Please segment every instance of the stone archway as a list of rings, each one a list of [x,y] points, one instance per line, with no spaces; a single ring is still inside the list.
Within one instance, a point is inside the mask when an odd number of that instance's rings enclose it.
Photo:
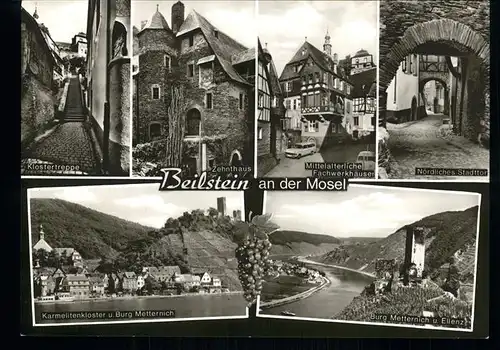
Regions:
[[[388,51],[381,60],[379,74],[379,107],[380,123],[383,128],[386,124],[387,88],[396,74],[401,62],[407,55],[415,53],[424,54],[453,55],[435,51],[439,46],[448,48],[452,51],[467,56],[464,60],[468,66],[468,72],[463,73],[461,84],[464,89],[461,95],[471,99],[471,94],[467,92],[467,84],[475,83],[469,72],[474,69],[473,73],[477,77],[480,70],[480,75],[484,80],[482,93],[484,101],[489,100],[489,85],[490,49],[489,44],[482,35],[463,23],[449,19],[435,19],[429,21],[413,25],[406,29],[404,33]],[[489,112],[484,111],[472,113],[468,109],[467,102],[462,99],[457,108],[459,110],[458,133],[472,140],[480,139],[484,133],[489,140],[489,131],[482,126],[489,122]],[[472,58],[478,59],[480,64]]]
[[[449,94],[450,90],[449,83],[444,80],[440,77],[433,77],[429,76],[419,80],[419,92],[420,95],[424,100],[426,108],[429,102],[435,104],[434,101],[427,101],[425,94],[425,87],[428,82],[434,81],[439,83],[443,89],[444,94],[443,99],[443,110],[438,112],[449,116],[450,98]],[[435,106],[432,112],[436,113]],[[437,96],[433,99],[436,100]]]
[[[237,150],[233,150],[230,157],[230,165],[233,166],[242,166],[242,161],[243,159],[241,153]]]

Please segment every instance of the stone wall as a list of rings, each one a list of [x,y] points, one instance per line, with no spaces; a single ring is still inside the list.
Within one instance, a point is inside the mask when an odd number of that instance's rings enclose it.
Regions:
[[[259,157],[268,154],[270,154],[270,133],[271,123],[269,122],[260,122],[259,120],[258,125],[258,130],[257,135],[261,134],[262,138],[257,140],[257,154]],[[260,129],[263,131],[259,132],[259,130]]]
[[[23,88],[21,99],[21,144],[23,148],[39,134],[43,132],[46,128],[50,126],[55,117],[55,113],[57,109],[56,102],[51,90],[46,87],[33,77],[29,75],[25,75],[22,82]]]

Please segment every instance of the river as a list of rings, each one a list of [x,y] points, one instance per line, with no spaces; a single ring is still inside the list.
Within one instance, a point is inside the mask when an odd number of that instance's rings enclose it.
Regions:
[[[369,284],[373,279],[372,277],[355,272],[338,268],[305,264],[309,267],[324,271],[327,278],[331,281],[330,285],[306,298],[295,302],[271,308],[264,309],[260,314],[280,315],[282,311],[290,311],[296,314],[296,317],[300,317],[324,319],[329,319],[344,309],[353,299],[361,293],[365,286]]]
[[[91,301],[77,301],[65,303],[35,303],[36,324],[52,323],[93,322],[111,321],[110,318],[102,318],[90,320],[86,319],[60,320],[50,320],[42,319],[42,313],[86,312],[103,312],[108,315],[109,312],[124,311],[131,311],[174,310],[176,319],[205,317],[242,316],[246,316],[246,302],[241,294],[227,294],[207,295],[202,294],[198,295],[167,297],[124,299],[114,299]],[[121,318],[120,321],[126,321],[126,318]]]

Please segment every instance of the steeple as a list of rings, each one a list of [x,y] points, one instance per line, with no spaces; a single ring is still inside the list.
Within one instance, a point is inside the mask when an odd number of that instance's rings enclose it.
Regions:
[[[156,12],[159,12],[159,4],[155,5],[157,6]]]
[[[326,55],[330,57],[331,56],[332,46],[330,42],[331,36],[330,38],[329,32],[327,27],[325,38],[325,42],[323,46],[323,51]]]
[[[34,19],[35,17],[36,21],[39,17],[37,11],[37,2],[35,5],[35,10],[33,16]]]
[[[39,238],[40,240],[44,240],[44,235],[43,226],[44,225],[40,224],[39,233]]]

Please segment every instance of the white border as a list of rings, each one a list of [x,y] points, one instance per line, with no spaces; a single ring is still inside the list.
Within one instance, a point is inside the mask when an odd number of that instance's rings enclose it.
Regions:
[[[375,189],[392,189],[404,191],[415,191],[439,193],[470,195],[474,195],[478,196],[478,208],[475,257],[474,280],[474,286],[472,306],[471,325],[470,329],[451,328],[445,327],[439,327],[431,325],[421,326],[387,323],[352,321],[326,319],[306,317],[295,317],[275,315],[271,315],[260,313],[260,296],[258,296],[256,306],[256,317],[293,320],[312,321],[318,322],[354,324],[370,326],[379,326],[403,328],[410,328],[423,329],[433,331],[447,331],[472,333],[474,330],[474,322],[476,297],[477,277],[477,265],[479,245],[480,218],[481,212],[481,202],[482,196],[480,193],[461,191],[455,191],[413,188],[390,186],[366,185],[360,184],[350,184],[350,186],[358,188]],[[265,190],[263,198],[263,214],[266,214],[267,192]],[[308,192],[306,191],[294,191],[299,197],[301,192]]]
[[[258,115],[258,104],[259,86],[258,82],[259,78],[259,38],[259,25],[258,27],[259,19],[259,1],[255,1],[255,13],[256,33],[255,56],[255,67],[254,98],[254,133],[253,137],[254,147],[254,155],[253,170],[254,179],[258,178],[257,177],[258,171]]]
[[[375,138],[375,155],[376,159],[375,168],[375,181],[378,180],[378,167],[379,169],[378,163],[379,159],[378,156],[379,152],[378,141],[378,132],[380,116],[379,111],[379,87],[380,65],[380,1],[377,0],[377,24],[376,31],[377,35],[376,55],[377,58],[376,63],[376,112],[375,114],[376,116],[374,128]]]
[[[33,246],[31,228],[31,198],[30,193],[34,190],[52,190],[68,188],[81,187],[103,188],[110,187],[127,187],[154,186],[154,183],[145,183],[141,184],[130,184],[108,185],[73,186],[49,187],[40,187],[27,189],[27,207],[29,246],[30,279],[31,295],[30,293],[31,303],[32,327],[70,326],[97,325],[108,324],[123,324],[146,323],[172,322],[193,321],[215,320],[236,319],[245,319],[249,318],[249,307],[245,307],[246,312],[245,315],[231,316],[202,317],[184,318],[168,318],[164,319],[160,318],[156,319],[139,319],[128,321],[108,321],[86,322],[51,323],[36,323],[34,295],[33,266],[32,248]],[[244,191],[223,191],[226,192],[240,192],[241,200],[241,212],[245,213]],[[185,191],[188,192],[197,192],[195,191]]]

